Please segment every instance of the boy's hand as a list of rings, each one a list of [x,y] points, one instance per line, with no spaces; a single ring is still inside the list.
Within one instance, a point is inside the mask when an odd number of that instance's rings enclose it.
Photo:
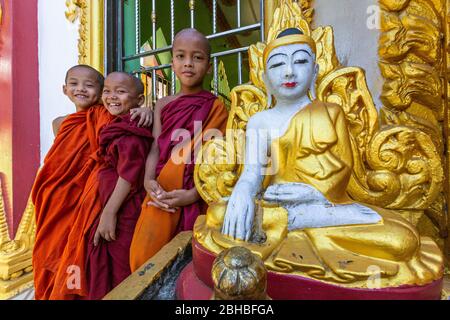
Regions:
[[[158,200],[163,203],[168,205],[171,208],[177,208],[192,204],[193,203],[198,200],[193,190],[189,190],[181,189],[179,190],[174,190],[170,192],[166,192],[159,197]]]
[[[139,124],[138,122],[138,127],[149,127],[152,125],[153,119],[153,113],[151,109],[146,107],[141,107],[143,108],[135,108],[130,110],[131,118],[131,120],[138,119],[136,118],[140,117]]]
[[[166,192],[159,184],[156,180],[147,180],[144,182],[144,186],[149,196],[151,197],[152,201],[148,202],[147,205],[156,207],[160,209],[171,213],[175,213],[176,209],[172,208],[167,204],[161,201],[160,200],[160,199]]]
[[[102,238],[109,242],[111,241],[115,241],[116,239],[117,214],[113,212],[103,210],[99,224],[94,237],[94,246],[97,246],[99,244],[100,238]]]

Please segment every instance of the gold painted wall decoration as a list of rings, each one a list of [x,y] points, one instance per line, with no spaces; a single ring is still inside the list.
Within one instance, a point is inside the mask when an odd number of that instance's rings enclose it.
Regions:
[[[71,22],[74,23],[79,17],[80,10],[82,6],[82,5],[81,1],[77,0],[67,0],[66,2],[67,10],[65,13],[66,18]]]
[[[279,7],[281,0],[265,0],[265,16],[264,20],[265,26],[265,34],[267,35],[270,27],[274,19],[273,15],[277,7]],[[297,3],[302,10],[303,15],[309,23],[312,23],[314,14],[313,1],[315,0],[293,0],[292,2]]]
[[[67,0],[66,3],[67,10],[65,14],[67,19],[73,24],[76,20],[80,20],[79,35],[79,41],[78,45],[79,53],[79,63],[89,65],[95,68],[101,72],[104,72],[104,0]]]
[[[415,129],[417,133],[428,137],[432,142],[438,154],[441,168],[449,158],[444,152],[449,140],[443,134],[448,131],[448,100],[446,70],[446,46],[445,42],[446,32],[444,25],[447,4],[447,0],[380,0],[381,12],[381,34],[379,42],[380,68],[384,81],[381,97],[383,104],[381,111],[381,120],[384,126],[404,126]],[[448,216],[445,203],[449,201],[448,168],[446,168],[447,181],[434,190],[435,196],[433,202],[427,201],[427,206],[423,208],[426,214],[423,218],[417,217],[419,229],[438,240],[444,248],[443,239],[448,239]],[[448,256],[449,251],[447,242],[446,248]]]
[[[29,201],[15,237],[12,241],[9,236],[6,218],[2,192],[0,187],[0,299],[7,299],[16,295],[24,290],[33,286],[32,259],[32,252],[35,236],[35,231],[34,208],[30,199]]]

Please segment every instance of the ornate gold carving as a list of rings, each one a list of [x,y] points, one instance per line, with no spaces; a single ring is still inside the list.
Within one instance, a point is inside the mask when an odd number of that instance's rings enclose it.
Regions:
[[[234,247],[229,249],[222,251],[214,261],[212,269],[212,277],[214,284],[214,300],[264,300],[269,299],[266,292],[267,284],[267,272],[263,262],[260,257],[253,253],[248,249],[244,247]]]
[[[265,16],[264,20],[265,26],[265,34],[267,35],[274,19],[273,15],[276,10],[284,0],[265,0]],[[308,23],[312,22],[314,15],[314,9],[312,6],[313,0],[294,0],[292,1],[298,4],[302,11],[303,11],[303,15],[306,19]]]
[[[15,295],[28,288],[33,286],[32,261],[32,251],[34,243],[35,231],[34,208],[30,200],[23,216],[14,240],[9,239],[8,226],[5,217],[5,212],[3,204],[3,198],[0,187],[0,299],[7,299]]]
[[[381,32],[379,50],[381,72],[385,80],[381,97],[383,104],[381,111],[381,122],[387,126],[406,126],[408,131],[398,132],[392,136],[393,141],[403,144],[395,135],[401,134],[411,145],[400,148],[401,157],[396,160],[398,152],[389,151],[393,161],[407,169],[408,164],[403,161],[406,156],[412,157],[411,163],[415,172],[409,174],[407,184],[419,201],[412,200],[408,203],[399,198],[392,206],[423,209],[439,230],[441,237],[446,237],[448,228],[448,215],[445,211],[445,198],[443,194],[443,179],[444,139],[442,129],[446,117],[445,113],[447,100],[445,73],[445,63],[443,41],[444,36],[445,0],[380,0],[381,10]],[[386,134],[390,130],[385,130],[381,135]],[[429,157],[433,153],[437,153],[433,157]],[[427,163],[422,161],[428,159]]]
[[[226,72],[225,66],[222,60],[219,62],[218,69],[218,94],[219,98],[227,107],[229,110],[231,101],[230,98],[230,89],[228,79]],[[211,82],[211,88],[214,87],[214,78]]]
[[[6,219],[6,213],[5,209],[4,200],[2,192],[2,186],[0,182],[0,248],[4,245],[2,244],[8,243],[10,240],[8,229],[8,225]]]
[[[380,128],[378,114],[366,83],[364,71],[356,67],[341,67],[334,49],[333,30],[329,27],[321,27],[311,31],[306,19],[298,19],[302,9],[295,3],[285,0],[280,10],[274,14],[273,28],[268,34],[268,41],[274,39],[281,30],[288,27],[301,28],[305,34],[311,35],[317,43],[317,61],[320,67],[320,72],[317,83],[317,97],[323,101],[337,103],[343,107],[348,122],[354,159],[354,169],[348,191],[355,200],[391,209],[419,212],[428,208],[439,196],[443,181],[443,171],[438,147],[432,142],[432,136],[428,133],[411,126],[406,123],[395,126],[384,125]],[[244,145],[243,134],[238,134],[223,141],[212,141],[205,145],[203,155],[205,160],[196,166],[195,181],[201,195],[210,204],[222,201],[222,197],[229,196],[240,174]],[[249,48],[251,84],[236,87],[231,91],[232,105],[227,129],[240,129],[244,130],[250,116],[268,107],[262,76],[262,52],[266,44],[260,43]]]
[[[104,71],[104,54],[103,50],[104,46],[103,34],[104,26],[104,17],[103,13],[104,7],[104,0],[68,0],[66,2],[67,10],[65,14],[68,20],[73,23],[78,19],[80,20],[79,35],[79,42],[78,46],[79,52],[79,64],[87,64],[97,69],[102,72]]]
[[[67,10],[65,13],[66,17],[70,22],[74,23],[79,17],[80,9],[82,5],[81,1],[79,0],[67,0],[66,2]]]

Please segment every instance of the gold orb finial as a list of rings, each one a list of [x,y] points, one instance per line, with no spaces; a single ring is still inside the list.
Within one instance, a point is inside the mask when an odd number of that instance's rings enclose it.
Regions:
[[[267,279],[267,272],[261,259],[246,248],[242,247],[234,247],[229,249],[222,251],[216,259],[213,265],[212,272],[212,276],[215,287],[213,300],[265,300],[269,298],[266,293]]]

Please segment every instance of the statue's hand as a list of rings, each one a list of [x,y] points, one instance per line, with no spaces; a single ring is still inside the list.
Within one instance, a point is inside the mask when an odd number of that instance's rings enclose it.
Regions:
[[[248,241],[250,240],[255,212],[254,203],[250,190],[243,184],[236,186],[229,200],[222,229],[222,233],[236,239]]]

